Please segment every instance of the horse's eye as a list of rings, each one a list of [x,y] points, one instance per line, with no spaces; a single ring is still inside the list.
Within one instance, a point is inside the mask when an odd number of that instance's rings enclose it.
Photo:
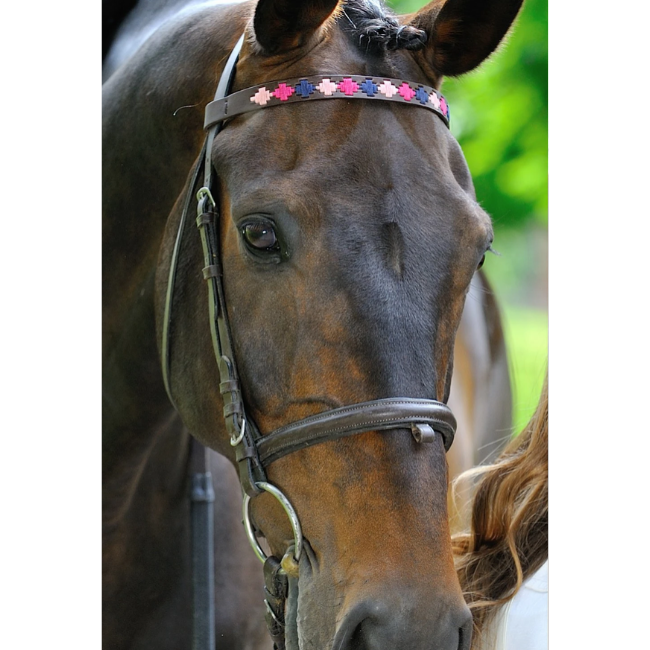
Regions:
[[[480,270],[483,265],[485,261],[485,254],[484,254],[481,259],[477,267],[477,271],[479,268]]]
[[[273,250],[279,250],[277,237],[273,226],[269,223],[254,222],[245,225],[242,229],[242,234],[246,242],[255,249],[268,251]]]

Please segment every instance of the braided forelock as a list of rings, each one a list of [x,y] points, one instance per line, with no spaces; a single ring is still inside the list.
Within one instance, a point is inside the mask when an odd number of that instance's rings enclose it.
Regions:
[[[338,22],[342,29],[356,38],[358,46],[365,51],[375,53],[398,49],[417,50],[423,48],[427,40],[427,36],[424,31],[410,25],[400,25],[397,17],[384,6],[380,0],[345,0],[341,6],[341,13]]]

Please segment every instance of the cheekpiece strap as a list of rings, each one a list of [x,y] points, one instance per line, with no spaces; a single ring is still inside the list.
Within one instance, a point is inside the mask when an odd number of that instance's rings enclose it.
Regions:
[[[434,88],[417,83],[391,78],[354,75],[329,75],[302,77],[275,82],[271,82],[241,90],[206,105],[204,128],[208,129],[221,122],[241,114],[272,106],[313,100],[332,99],[362,99],[382,101],[391,101],[429,109],[441,118],[449,128],[449,107],[444,97]]]

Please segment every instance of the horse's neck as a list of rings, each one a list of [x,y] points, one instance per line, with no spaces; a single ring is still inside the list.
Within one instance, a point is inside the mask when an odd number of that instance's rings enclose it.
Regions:
[[[188,433],[183,431],[181,421],[175,413],[168,413],[166,420],[150,423],[139,436],[136,431],[131,431],[131,441],[122,441],[122,448],[115,454],[109,443],[103,459],[104,505],[103,512],[105,526],[109,528],[128,517],[132,511],[136,493],[141,497],[157,499],[168,497],[172,499],[186,488],[189,441]],[[145,496],[146,491],[150,492],[149,496]]]
[[[180,647],[178,640],[191,635],[186,621],[191,619],[190,569],[188,555],[190,531],[188,464],[188,435],[182,432],[177,416],[155,427],[124,452],[109,472],[105,472],[103,491],[103,557],[104,573],[102,583],[104,607],[103,625],[105,642],[112,648],[152,647],[138,644],[143,638],[148,642],[155,638],[155,648]],[[171,627],[177,644],[173,645],[157,636],[172,633],[164,627]]]
[[[165,39],[153,40],[104,85],[103,130],[103,314],[104,463],[106,476],[110,476],[130,449],[147,449],[171,411],[162,380],[159,352],[156,341],[153,297],[155,276],[166,221],[183,188],[189,171],[201,148],[203,137],[203,107],[213,96],[219,68],[245,20],[244,14],[232,20],[233,9],[216,9],[187,35],[182,24]],[[175,114],[177,108],[194,105]],[[227,12],[230,20],[221,20]]]
[[[112,342],[122,329],[121,323],[128,316],[127,303],[135,301],[135,291],[140,292],[149,272],[155,267],[166,220],[183,188],[189,171],[201,148],[203,140],[203,108],[213,97],[220,69],[233,42],[242,31],[247,15],[236,5],[232,8],[215,9],[201,19],[187,18],[192,29],[182,21],[159,37],[154,38],[104,84],[103,93],[103,234],[103,294],[105,310],[110,316],[105,321],[105,341]]]
[[[157,31],[171,21],[190,13],[215,6],[242,2],[244,0],[139,0],[123,21],[119,28],[103,63],[103,80],[106,81],[121,65],[134,56],[138,49]]]
[[[141,562],[139,558],[151,544],[151,539],[166,540],[171,529],[186,528],[189,522],[188,509],[189,476],[188,471],[189,436],[183,429],[179,418],[174,413],[166,420],[150,426],[144,434],[136,437],[117,454],[105,463],[103,481],[103,517],[104,555],[108,560],[106,564],[112,571],[132,568]]]

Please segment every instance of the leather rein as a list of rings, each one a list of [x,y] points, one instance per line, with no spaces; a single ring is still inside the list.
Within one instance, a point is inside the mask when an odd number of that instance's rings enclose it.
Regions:
[[[174,407],[171,389],[170,327],[172,316],[173,296],[179,253],[186,222],[195,195],[197,203],[196,225],[200,232],[204,259],[202,272],[207,284],[210,329],[213,348],[218,367],[225,425],[233,447],[244,497],[243,505],[244,525],[254,551],[264,565],[267,623],[277,650],[285,649],[285,607],[288,590],[288,578],[297,578],[303,542],[298,516],[286,496],[268,481],[266,470],[271,463],[300,449],[364,432],[397,429],[410,431],[417,443],[430,443],[441,435],[446,452],[452,444],[457,422],[448,406],[436,400],[401,397],[374,400],[329,410],[289,424],[263,435],[247,412],[242,394],[224,295],[219,238],[219,212],[212,165],[212,151],[214,139],[224,126],[224,121],[247,112],[283,104],[326,99],[357,99],[394,101],[433,110],[448,127],[449,111],[445,100],[435,89],[401,80],[352,75],[335,75],[299,78],[256,86],[230,94],[238,58],[244,39],[243,34],[230,55],[219,80],[214,101],[207,105],[204,127],[207,133],[202,152],[192,171],[172,254],[165,302],[161,350],[163,378],[166,390]],[[292,525],[295,540],[282,559],[267,557],[260,547],[249,514],[250,499],[265,491],[271,493],[281,503]],[[203,472],[209,476],[205,450]],[[196,192],[202,169],[204,182]],[[205,647],[215,647],[211,639]]]

